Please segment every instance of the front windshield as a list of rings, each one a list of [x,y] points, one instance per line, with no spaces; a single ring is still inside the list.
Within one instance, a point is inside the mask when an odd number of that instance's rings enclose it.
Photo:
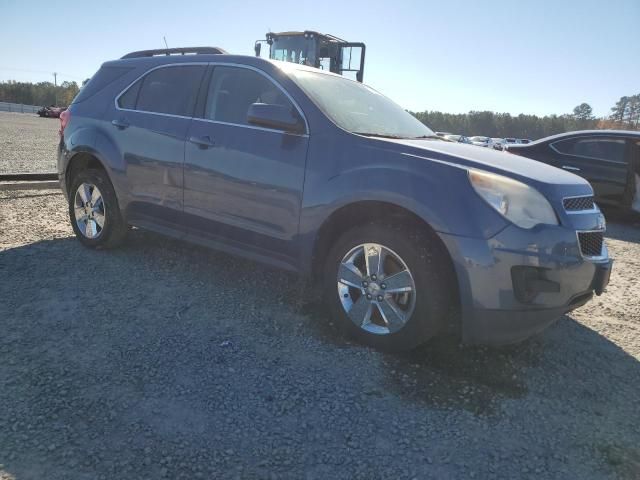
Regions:
[[[294,80],[337,125],[350,132],[373,136],[378,136],[396,138],[415,138],[434,137],[435,133],[391,100],[369,87],[357,82],[337,76],[314,72],[297,68],[287,70]]]

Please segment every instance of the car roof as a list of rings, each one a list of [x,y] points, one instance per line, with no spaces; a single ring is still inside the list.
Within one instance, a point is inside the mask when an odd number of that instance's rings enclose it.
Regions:
[[[268,65],[277,68],[285,73],[295,70],[306,71],[318,74],[337,77],[350,81],[356,82],[357,81],[329,71],[299,64],[269,59],[248,55],[218,54],[201,53],[199,54],[173,55],[142,56],[136,57],[122,58],[105,62],[103,66],[122,66],[126,65],[137,66],[143,65],[148,68],[170,64],[189,63],[234,63],[251,66],[258,68],[263,68]]]
[[[591,136],[612,136],[631,137],[640,138],[640,131],[598,129],[600,130],[584,130],[567,132],[554,135],[539,139],[531,142],[527,145],[535,145],[547,142],[556,141],[567,138]]]

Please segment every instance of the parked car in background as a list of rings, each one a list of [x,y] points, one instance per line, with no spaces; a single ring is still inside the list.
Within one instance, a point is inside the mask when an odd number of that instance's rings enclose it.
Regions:
[[[471,143],[468,137],[467,137],[463,135],[458,135],[448,134],[450,135],[445,135],[443,138],[450,141],[460,143]]]
[[[577,131],[560,134],[538,140],[526,145],[509,145],[508,152],[524,157],[531,158],[579,175],[586,179],[593,187],[597,202],[630,209],[636,192],[635,176],[640,174],[640,131],[593,130],[591,131]]]
[[[62,116],[57,165],[61,187],[67,198],[70,223],[80,244],[92,249],[114,247],[123,242],[130,224],[297,272],[313,279],[335,321],[360,342],[387,350],[406,350],[422,343],[445,329],[451,310],[459,311],[464,343],[510,344],[535,334],[564,314],[602,293],[608,282],[611,265],[604,240],[604,217],[592,207],[577,215],[562,202],[567,198],[592,198],[593,190],[584,179],[533,160],[510,161],[506,154],[443,140],[403,108],[363,84],[316,68],[254,57],[206,53],[212,49],[166,49],[133,53],[103,65]]]
[[[50,106],[45,106],[38,110],[37,113],[40,117],[51,118],[59,118],[61,113],[67,109],[66,107],[57,107],[52,105]]]
[[[479,136],[474,136],[468,138],[471,144],[478,146],[486,147],[490,146],[491,141],[491,137]]]
[[[504,144],[504,139],[500,138],[491,138],[491,147],[496,150],[503,150]]]

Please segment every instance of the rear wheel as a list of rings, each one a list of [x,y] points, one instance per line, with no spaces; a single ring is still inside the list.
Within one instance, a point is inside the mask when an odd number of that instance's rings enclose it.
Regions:
[[[69,202],[69,216],[75,234],[79,241],[84,245],[91,248],[114,248],[123,242],[127,230],[126,225],[121,215],[114,189],[107,175],[103,170],[93,169],[88,169],[80,172],[74,177],[71,183]]]
[[[374,223],[352,229],[342,235],[331,250],[326,263],[323,288],[325,299],[333,314],[347,333],[362,343],[385,350],[398,351],[411,349],[426,341],[438,332],[444,324],[450,301],[450,267],[445,261],[441,246],[432,238],[401,226]]]

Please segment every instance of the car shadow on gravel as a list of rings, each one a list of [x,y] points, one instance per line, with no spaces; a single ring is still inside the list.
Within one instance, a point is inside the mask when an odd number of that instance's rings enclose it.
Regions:
[[[541,346],[540,340],[533,339],[518,345],[499,348],[463,346],[456,335],[438,336],[419,348],[405,353],[382,353],[386,379],[385,388],[407,400],[441,408],[462,408],[476,414],[490,414],[494,412],[498,398],[522,398],[527,392],[522,371],[525,367],[536,365]],[[317,335],[339,347],[366,348],[345,339],[322,304],[317,301],[303,306],[300,312],[313,318],[313,330]],[[373,391],[372,395],[382,394],[382,391]]]
[[[605,237],[617,240],[634,243],[640,243],[640,222],[631,223],[618,221],[616,222],[611,221],[607,225]]]
[[[621,389],[610,384],[614,383],[630,388],[623,378],[640,378],[640,362],[606,337],[577,321],[569,314],[563,316],[544,332],[517,344],[500,347],[469,346],[461,344],[459,336],[447,335],[436,337],[417,349],[404,353],[382,353],[385,376],[384,389],[370,391],[370,395],[382,395],[389,390],[409,402],[442,409],[463,409],[479,416],[499,416],[501,401],[523,399],[529,395],[540,395],[539,377],[552,384],[543,388],[559,392],[573,392],[584,390],[584,380],[601,377],[603,385],[609,384],[614,390],[608,394],[611,400]],[[340,348],[366,348],[344,338],[322,303],[317,300],[301,306],[301,313],[312,318],[311,327],[314,334]],[[618,370],[632,373],[626,377],[612,377],[610,365],[615,365]],[[601,448],[607,451],[621,451],[616,447],[605,443]],[[640,383],[632,397],[640,398]],[[595,415],[603,415],[593,404]],[[625,402],[624,395],[614,400]],[[640,451],[634,450],[636,456]]]
[[[613,208],[603,208],[607,223],[607,227],[605,237],[629,242],[640,243],[640,214],[632,213]]]

